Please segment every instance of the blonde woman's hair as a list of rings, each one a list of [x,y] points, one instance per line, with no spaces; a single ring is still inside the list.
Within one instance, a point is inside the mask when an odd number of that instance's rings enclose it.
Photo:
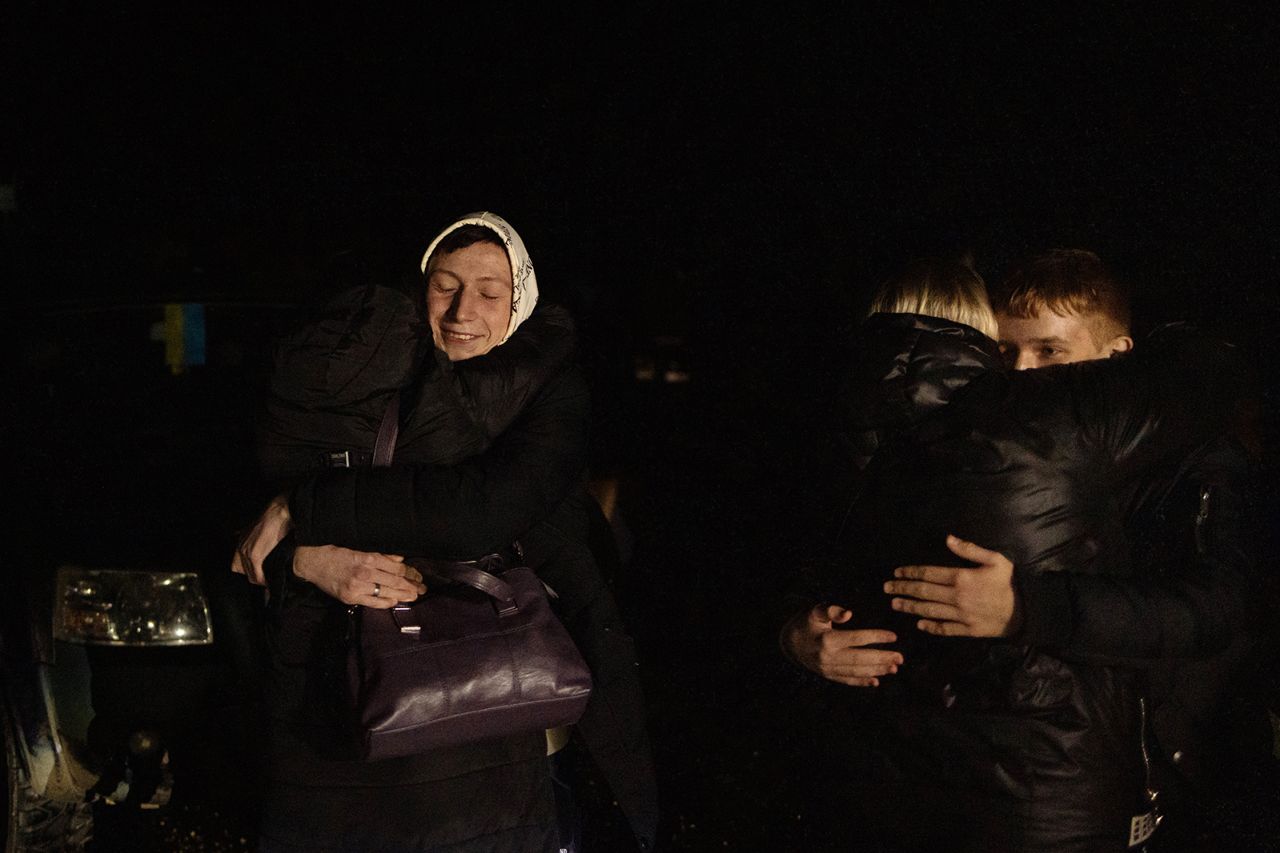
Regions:
[[[879,288],[868,313],[904,313],[924,315],[949,320],[971,326],[994,340],[998,337],[997,325],[984,280],[976,271],[961,262],[936,259],[915,260]]]

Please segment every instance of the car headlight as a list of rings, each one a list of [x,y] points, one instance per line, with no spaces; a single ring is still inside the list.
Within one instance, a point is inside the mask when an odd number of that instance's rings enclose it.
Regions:
[[[77,643],[114,646],[174,646],[211,644],[213,639],[209,609],[198,575],[190,572],[170,573],[144,571],[88,569],[64,566],[58,569],[54,615],[54,635],[57,639]]]

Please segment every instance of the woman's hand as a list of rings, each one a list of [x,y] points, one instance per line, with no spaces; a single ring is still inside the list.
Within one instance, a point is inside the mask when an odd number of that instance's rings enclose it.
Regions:
[[[895,569],[895,580],[884,583],[884,591],[894,597],[890,603],[894,610],[923,617],[916,625],[921,630],[938,636],[989,637],[1009,637],[1021,628],[1021,608],[1013,583],[1013,565],[1004,555],[949,535],[946,544],[955,555],[979,565],[972,568],[928,566],[906,566]]]
[[[829,680],[851,686],[878,687],[878,676],[894,674],[903,662],[902,654],[891,650],[864,648],[869,645],[891,643],[897,639],[892,631],[876,629],[843,630],[833,626],[848,622],[852,617],[852,612],[842,607],[831,605],[817,605],[808,611],[795,615],[784,627],[780,640],[784,652],[798,664]]]
[[[233,572],[243,574],[252,583],[263,587],[266,583],[263,565],[266,558],[293,527],[286,496],[282,494],[273,499],[268,505],[259,519],[246,535],[233,555],[231,567]]]
[[[404,563],[401,556],[358,551],[331,545],[321,546],[300,546],[294,550],[293,571],[297,576],[314,584],[330,596],[347,604],[387,610],[400,602],[410,602],[426,592],[421,573]]]

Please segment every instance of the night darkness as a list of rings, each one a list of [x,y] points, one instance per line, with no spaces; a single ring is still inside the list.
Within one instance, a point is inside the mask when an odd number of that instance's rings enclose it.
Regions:
[[[1272,21],[1213,8],[1048,15],[1032,8],[961,12],[933,5],[868,4],[857,10],[800,13],[719,9],[613,10],[606,14],[481,7],[376,16],[361,11],[240,14],[125,8],[78,13],[23,7],[7,31],[6,113],[0,177],[16,186],[17,206],[5,223],[7,277],[18,298],[197,293],[297,299],[314,290],[316,270],[338,249],[375,244],[390,258],[415,258],[426,236],[460,210],[496,209],[524,232],[550,297],[574,305],[604,360],[653,335],[678,334],[701,362],[736,371],[750,361],[793,374],[859,309],[873,285],[913,255],[968,252],[991,281],[1024,253],[1059,245],[1093,247],[1133,282],[1140,320],[1192,317],[1253,323],[1277,310],[1276,131],[1280,86]]]
[[[457,7],[452,13],[372,16],[363,12],[238,15],[153,9],[55,13],[29,8],[8,28],[4,177],[18,186],[17,240],[22,278],[97,291],[128,292],[151,274],[176,274],[198,267],[235,292],[298,288],[308,262],[338,243],[375,234],[414,245],[457,210],[490,206],[527,231],[547,280],[623,299],[631,319],[724,298],[746,316],[791,303],[770,290],[828,295],[863,288],[911,254],[970,249],[989,278],[1025,250],[1064,244],[1095,246],[1163,305],[1170,293],[1194,308],[1221,302],[1198,295],[1233,291],[1272,302],[1275,236],[1267,227],[1276,185],[1273,138],[1278,84],[1271,22],[1209,9],[1156,16],[1134,10],[1052,17],[1034,10],[976,12],[870,3],[864,10],[817,13],[618,10],[602,15]]]
[[[745,689],[758,675],[753,656],[776,656],[774,613],[761,604],[780,586],[814,463],[807,450],[826,414],[816,370],[851,327],[875,285],[912,256],[967,253],[990,282],[1023,254],[1061,245],[1093,248],[1133,284],[1139,326],[1189,317],[1229,331],[1257,354],[1265,377],[1274,358],[1268,336],[1280,313],[1280,162],[1280,40],[1274,16],[1178,4],[1093,11],[876,3],[809,11],[737,4],[588,10],[570,5],[426,4],[412,13],[328,10],[235,12],[216,4],[108,4],[77,12],[68,4],[14,3],[4,16],[0,183],[14,187],[14,205],[2,215],[0,271],[15,302],[225,299],[306,302],[327,259],[345,248],[369,249],[395,271],[415,264],[430,236],[461,212],[495,210],[523,233],[545,298],[570,305],[579,319],[597,400],[595,473],[618,476],[635,569],[617,585],[651,674],[650,710],[673,835],[682,849],[751,849],[752,813],[775,808],[767,793],[787,772],[754,746],[719,741],[739,731],[754,744],[778,737],[765,700]],[[633,359],[670,344],[693,380],[678,389],[636,388]]]

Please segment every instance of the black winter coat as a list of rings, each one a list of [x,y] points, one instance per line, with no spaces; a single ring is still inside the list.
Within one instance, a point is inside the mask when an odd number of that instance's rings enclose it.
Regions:
[[[1005,372],[993,342],[966,326],[914,315],[876,315],[865,325],[854,362],[849,409],[859,452],[871,457],[865,480],[825,589],[825,598],[853,606],[860,626],[877,624],[896,630],[906,664],[870,698],[864,691],[850,701],[871,703],[881,724],[876,748],[888,777],[942,785],[986,803],[967,821],[950,828],[953,840],[971,848],[1072,850],[1125,849],[1131,816],[1146,811],[1139,734],[1144,711],[1134,670],[1091,662],[1091,650],[1059,635],[1056,653],[1034,643],[935,638],[914,629],[914,619],[891,613],[881,587],[899,564],[954,564],[943,540],[950,533],[1000,551],[1015,563],[1019,587],[1034,586],[1067,571],[1123,580],[1131,574],[1118,497],[1125,481],[1213,431],[1221,409],[1179,405],[1190,381],[1208,374],[1201,360],[1214,361],[1215,352],[1181,345],[1154,346],[1127,358],[1019,373]],[[1030,613],[1027,624],[1061,626],[1053,612]],[[1076,605],[1093,618],[1107,619],[1085,600]]]
[[[347,296],[353,312],[329,312],[330,326],[313,323],[281,353],[273,406],[264,424],[264,460],[276,475],[295,481],[291,503],[296,525],[293,541],[464,559],[503,549],[519,537],[530,564],[561,596],[557,609],[593,670],[595,690],[579,729],[641,837],[651,844],[656,797],[640,702],[634,652],[587,543],[589,518],[600,510],[578,485],[585,462],[586,391],[567,359],[573,348],[572,324],[563,312],[541,307],[508,342],[484,357],[451,363],[424,341],[400,334],[402,314],[414,307],[381,288]],[[280,567],[273,574],[278,599],[293,604],[277,609],[276,649],[285,693],[277,707],[291,707],[276,764],[304,778],[335,810],[281,802],[304,821],[281,832],[326,837],[325,827],[347,825],[360,797],[378,793],[367,806],[392,819],[383,838],[396,849],[541,850],[549,838],[550,802],[542,736],[511,738],[389,762],[358,763],[329,760],[310,745],[331,732],[325,716],[297,711],[325,700],[322,647],[335,631],[335,604]],[[299,477],[315,469],[316,449],[366,459],[399,369],[412,380],[402,398],[402,424],[393,468],[374,472],[355,467]],[[404,492],[367,473],[402,478],[421,488],[409,505],[397,504]],[[404,814],[386,811],[386,792],[412,809]],[[356,530],[371,514],[382,523],[373,531]],[[405,349],[426,357],[418,365],[397,354]]]
[[[1274,789],[1273,735],[1258,673],[1269,671],[1263,639],[1275,609],[1274,578],[1261,572],[1257,559],[1256,489],[1245,449],[1232,439],[1219,438],[1193,450],[1186,458],[1153,471],[1137,483],[1126,522],[1133,544],[1135,569],[1146,582],[1132,590],[1121,588],[1139,642],[1116,646],[1117,662],[1144,666],[1151,707],[1150,750],[1154,780],[1168,817],[1160,834],[1178,833],[1183,837],[1215,833],[1250,833],[1258,818],[1238,809],[1232,820],[1223,820],[1225,800],[1259,799],[1259,792]],[[1224,849],[1242,846],[1226,839],[1214,846]],[[1133,660],[1141,652],[1155,655],[1149,660]]]
[[[482,452],[567,363],[577,344],[572,321],[564,310],[546,305],[529,318],[509,341],[485,357],[453,363],[434,347],[419,303],[394,287],[368,285],[346,288],[323,302],[299,328],[277,345],[266,410],[258,429],[259,462],[266,476],[278,482],[298,482],[322,467],[367,468],[380,422],[393,391],[403,389],[397,457],[419,464],[449,464]],[[337,464],[330,454],[351,453],[349,462]],[[565,437],[570,448],[582,427]]]

